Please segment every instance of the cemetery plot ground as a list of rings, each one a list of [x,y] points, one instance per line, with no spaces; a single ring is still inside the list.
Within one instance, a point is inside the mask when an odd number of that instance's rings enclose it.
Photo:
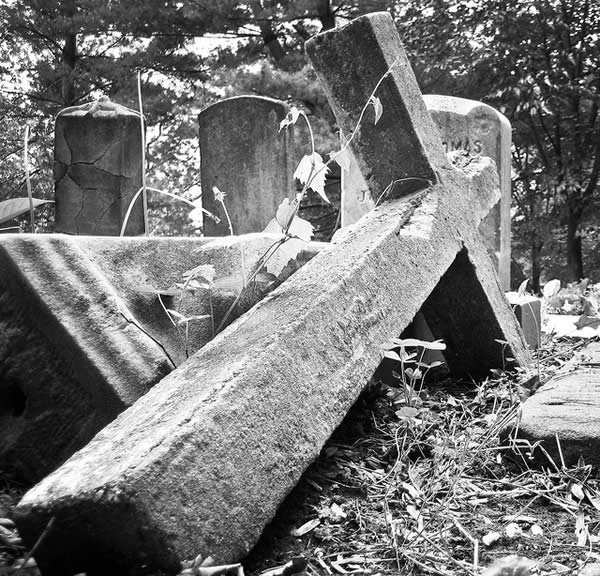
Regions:
[[[475,574],[474,559],[481,568],[506,555],[519,554],[536,562],[540,574],[577,574],[585,561],[589,564],[600,562],[598,501],[600,486],[585,465],[544,473],[529,467],[527,457],[507,454],[502,448],[499,433],[505,419],[512,415],[526,392],[518,375],[499,375],[474,385],[454,380],[428,384],[421,395],[408,404],[398,381],[376,382],[361,398],[280,509],[278,515],[244,563],[246,573],[254,576],[299,556],[307,560],[307,575],[330,576],[340,574]],[[10,521],[0,520],[0,574],[7,574],[26,554]],[[573,341],[565,340],[541,348],[541,381],[547,381],[560,365],[573,356]],[[24,488],[0,481],[0,518],[8,518]],[[39,574],[34,565],[19,574]],[[579,487],[585,495],[581,501]]]

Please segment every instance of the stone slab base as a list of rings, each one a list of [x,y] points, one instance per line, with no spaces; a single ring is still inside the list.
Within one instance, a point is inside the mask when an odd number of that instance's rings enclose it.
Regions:
[[[575,465],[581,456],[587,465],[600,466],[600,342],[591,342],[570,362],[570,371],[559,374],[546,383],[524,402],[520,421],[517,431],[517,438],[527,440],[532,443],[541,442],[543,447],[550,455],[559,468],[562,463],[561,456],[567,466]],[[551,466],[549,461],[541,449],[535,449],[534,454],[537,463],[546,466]]]

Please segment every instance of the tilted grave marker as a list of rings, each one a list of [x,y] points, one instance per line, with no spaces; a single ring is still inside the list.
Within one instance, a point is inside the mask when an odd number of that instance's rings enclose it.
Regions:
[[[436,337],[443,337],[449,346],[448,362],[455,373],[479,375],[505,364],[505,353],[527,365],[528,359],[521,333],[497,283],[492,264],[477,234],[478,223],[499,197],[497,175],[490,159],[473,159],[460,170],[451,168],[420,94],[392,20],[387,12],[362,17],[341,28],[321,34],[307,43],[307,51],[325,85],[340,124],[347,129],[355,120],[378,80],[393,63],[395,67],[378,91],[385,113],[377,125],[366,122],[353,148],[376,197],[392,182],[409,176],[422,182],[419,190],[396,187],[394,195],[347,230],[299,271],[167,377],[96,436],[92,442],[25,495],[17,510],[17,527],[27,543],[34,543],[53,517],[54,522],[35,554],[44,574],[101,573],[161,569],[174,574],[183,560],[201,553],[222,563],[241,558],[250,550],[279,505],[346,414],[381,360],[380,345],[403,330],[422,306]]]
[[[255,96],[238,96],[220,101],[203,110],[198,117],[201,160],[201,174],[203,207],[220,219],[218,223],[209,218],[204,217],[204,231],[206,236],[222,236],[230,233],[227,217],[220,202],[215,199],[213,186],[226,194],[225,203],[234,234],[241,234],[261,231],[274,216],[283,198],[293,197],[295,190],[293,175],[299,159],[295,151],[295,131],[279,131],[280,123],[288,113],[288,106],[279,100]]]
[[[56,204],[56,231],[79,235],[119,235],[129,205],[142,183],[142,143],[139,115],[135,112],[105,99],[80,106],[69,108],[59,113],[56,120],[54,172]],[[125,234],[130,235],[144,234],[144,223],[142,201],[140,196],[131,212]]]
[[[0,426],[0,470],[30,482],[40,480],[85,444],[106,425],[185,359],[209,341],[235,298],[236,287],[280,235],[252,234],[241,237],[207,238],[132,238],[38,235],[11,235],[0,238]],[[213,265],[215,288],[188,293],[181,302],[174,284],[184,282],[183,272],[207,264]],[[282,255],[279,262],[271,260],[272,269],[279,269],[281,281],[319,249],[319,243],[309,243],[291,264]],[[187,330],[184,323],[177,330],[161,305],[157,292],[161,293],[164,306],[180,312],[184,316],[213,316],[191,321]],[[246,292],[232,318],[261,298],[269,288],[264,286]]]
[[[504,115],[485,104],[467,99],[435,95],[424,95],[424,101],[441,134],[443,148],[446,153],[455,151],[464,150],[474,155],[482,155],[490,157],[495,161],[499,174],[501,194],[500,200],[483,220],[479,228],[485,244],[496,266],[503,290],[510,290],[510,215],[511,193],[511,128],[509,122]],[[356,221],[373,207],[374,203],[371,199],[366,182],[355,159],[342,171],[342,226],[346,226]]]

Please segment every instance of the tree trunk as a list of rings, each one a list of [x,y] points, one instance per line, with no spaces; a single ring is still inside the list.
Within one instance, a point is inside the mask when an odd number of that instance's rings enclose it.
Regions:
[[[567,236],[566,240],[567,260],[567,282],[577,282],[584,276],[583,271],[582,246],[581,237],[579,233],[579,216],[572,208],[568,207],[567,220]]]
[[[541,257],[540,259],[542,244],[535,239],[531,243],[530,249],[531,263],[531,284],[529,288],[536,294],[540,293]]]
[[[62,53],[62,62],[63,66],[62,77],[62,98],[64,107],[72,106],[76,101],[74,80],[75,78],[75,68],[78,56],[77,51],[77,35],[74,33],[68,33],[65,38],[65,42]]]
[[[270,54],[276,62],[280,62],[285,56],[285,51],[281,44],[277,35],[273,28],[271,21],[264,21],[260,23],[261,34],[265,46],[268,50]]]
[[[322,27],[322,31],[331,29],[335,27],[335,13],[331,9],[331,5],[330,0],[317,0],[317,10],[318,16],[323,28]]]

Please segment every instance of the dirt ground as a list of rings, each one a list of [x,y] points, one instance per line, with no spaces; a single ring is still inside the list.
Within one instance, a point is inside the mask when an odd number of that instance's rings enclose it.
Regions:
[[[550,460],[542,470],[531,467],[531,446],[516,445],[507,433],[518,414],[520,400],[530,393],[535,376],[546,382],[582,343],[568,339],[544,345],[538,374],[497,373],[483,382],[445,380],[415,386],[400,375],[384,382],[375,379],[285,502],[251,554],[244,561],[244,570],[253,576],[297,558],[295,566],[304,567],[308,576],[403,574],[475,575],[497,560],[516,554],[532,561],[511,559],[485,576],[577,574],[600,562],[600,481],[596,471],[582,461],[570,469]],[[28,555],[10,521],[11,511],[25,488],[0,479],[0,575],[39,573],[31,558],[26,568],[19,568]],[[189,562],[184,573],[194,573]]]

